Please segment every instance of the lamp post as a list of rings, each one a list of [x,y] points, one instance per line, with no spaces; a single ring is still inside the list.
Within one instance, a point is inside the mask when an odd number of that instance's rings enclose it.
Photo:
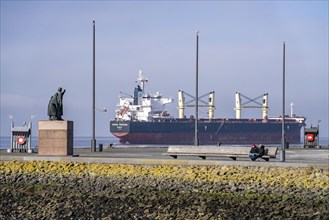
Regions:
[[[199,31],[197,31],[196,34],[196,96],[195,113],[195,136],[194,145],[197,146],[199,145],[198,134],[198,45]]]
[[[96,152],[96,147],[95,130],[95,21],[93,21],[93,72],[92,97],[92,133],[91,148],[91,152]]]
[[[280,157],[280,161],[283,162],[285,161],[285,125],[284,127],[285,121],[285,42],[283,42],[283,72],[282,89],[282,136],[281,145]]]
[[[12,130],[14,126],[14,121],[13,120],[14,116],[12,115],[10,115],[8,116],[11,122],[10,135],[11,133],[11,141],[10,145],[12,148],[13,143],[13,139]],[[10,151],[11,153],[11,148]],[[8,151],[9,153],[9,150]]]
[[[103,112],[107,112],[106,108],[100,109],[95,107],[95,21],[93,21],[93,74],[92,91],[92,133],[91,148],[91,152],[96,152],[96,146],[95,129],[95,114],[96,110],[99,111]]]
[[[321,148],[320,141],[320,137],[319,130],[320,122],[323,120],[318,120],[317,127],[318,136],[317,141],[318,139],[317,143],[317,147],[320,148]]]
[[[29,124],[30,132],[31,132],[29,136],[28,151],[28,153],[32,153],[34,151],[31,149],[32,145],[32,120],[37,116],[35,115],[30,115],[31,122],[30,120]]]

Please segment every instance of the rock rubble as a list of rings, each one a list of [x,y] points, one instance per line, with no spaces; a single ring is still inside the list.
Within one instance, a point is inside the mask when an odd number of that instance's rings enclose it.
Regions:
[[[304,168],[248,167],[232,166],[175,166],[163,165],[159,166],[113,165],[55,162],[12,162],[0,162],[0,219],[326,219],[329,215],[329,173],[327,169]]]

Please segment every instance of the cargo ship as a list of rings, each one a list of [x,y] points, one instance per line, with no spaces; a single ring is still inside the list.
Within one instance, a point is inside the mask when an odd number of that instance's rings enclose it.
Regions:
[[[141,70],[137,79],[140,84],[135,87],[133,96],[121,93],[115,119],[110,121],[110,132],[119,139],[120,143],[125,144],[167,144],[190,145],[195,143],[195,126],[197,123],[198,140],[198,144],[203,145],[236,144],[236,145],[251,144],[280,144],[282,137],[282,116],[276,117],[267,117],[268,107],[267,100],[268,94],[264,94],[261,106],[263,114],[261,119],[245,119],[241,118],[241,100],[240,93],[236,93],[236,118],[214,118],[214,100],[215,92],[210,92],[207,105],[208,111],[208,118],[199,118],[196,124],[193,116],[187,117],[183,114],[186,107],[184,94],[183,90],[178,92],[178,108],[179,114],[178,118],[173,117],[166,111],[165,106],[173,102],[173,98],[163,98],[159,92],[152,94],[145,91],[145,86],[148,80]],[[291,115],[284,116],[285,136],[286,142],[290,144],[301,144],[301,129],[305,124],[306,117],[299,117],[291,113]]]

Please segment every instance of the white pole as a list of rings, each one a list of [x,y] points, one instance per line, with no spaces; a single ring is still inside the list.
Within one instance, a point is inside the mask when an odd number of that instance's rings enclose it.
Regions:
[[[178,104],[179,118],[182,119],[184,118],[185,113],[184,111],[185,107],[184,92],[180,90],[178,92]]]
[[[240,119],[241,117],[241,100],[240,93],[236,92],[235,96],[236,102],[235,108],[236,114],[236,119]]]
[[[262,119],[263,119],[267,118],[268,114],[268,95],[267,93],[263,95],[262,111]]]
[[[210,92],[209,95],[208,110],[208,117],[209,119],[213,119],[214,117],[215,101],[214,102],[215,96],[215,92],[213,91],[214,92]]]

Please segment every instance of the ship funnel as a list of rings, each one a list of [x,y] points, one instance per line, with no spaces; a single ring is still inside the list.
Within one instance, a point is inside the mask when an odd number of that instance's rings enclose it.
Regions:
[[[240,119],[241,117],[241,100],[240,93],[236,92],[235,97],[236,101],[235,103],[236,119]]]
[[[262,119],[264,119],[268,117],[268,93],[267,93],[263,95],[262,110]]]
[[[208,109],[208,117],[209,119],[213,119],[214,117],[215,101],[214,102],[215,98],[215,92],[213,91],[209,93]]]
[[[183,103],[185,103],[184,92],[180,90],[178,92],[178,104],[179,118],[182,119],[185,117],[185,113],[184,112],[185,108],[185,104]]]
[[[141,105],[142,101],[142,92],[143,92],[139,85],[137,85],[137,86],[134,90],[134,94],[133,101],[134,99],[133,104],[136,105]]]

